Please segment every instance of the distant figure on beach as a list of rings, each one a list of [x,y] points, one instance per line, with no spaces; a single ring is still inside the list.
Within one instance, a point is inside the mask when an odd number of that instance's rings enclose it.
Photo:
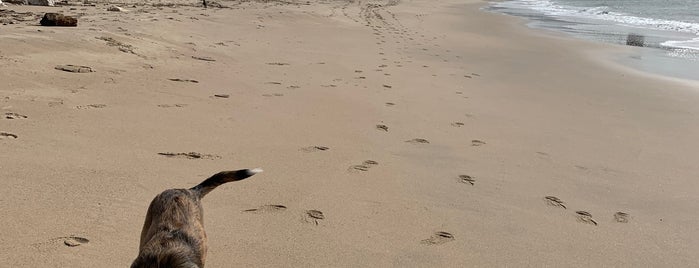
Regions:
[[[203,0],[203,7],[206,8],[207,8],[207,5],[206,0]]]
[[[630,46],[644,47],[644,41],[645,37],[643,35],[633,34],[628,34],[626,43],[629,47]]]

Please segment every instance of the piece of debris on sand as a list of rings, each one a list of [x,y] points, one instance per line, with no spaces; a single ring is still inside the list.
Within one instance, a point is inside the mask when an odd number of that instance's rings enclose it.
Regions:
[[[59,65],[55,67],[55,69],[68,72],[79,73],[87,73],[94,72],[94,70],[90,67],[86,66],[68,65]]]
[[[75,18],[58,13],[45,13],[45,14],[41,20],[40,19],[40,24],[43,26],[55,26],[72,27],[76,27],[77,25],[77,19]]]

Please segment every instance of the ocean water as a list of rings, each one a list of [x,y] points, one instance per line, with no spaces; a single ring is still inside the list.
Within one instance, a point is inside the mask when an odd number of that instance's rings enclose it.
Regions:
[[[699,0],[508,0],[493,3],[486,9],[493,11],[530,19],[529,26],[566,32],[581,38],[610,43],[640,47],[644,48],[637,51],[637,54],[620,60],[624,63],[645,71],[686,79],[699,80]]]

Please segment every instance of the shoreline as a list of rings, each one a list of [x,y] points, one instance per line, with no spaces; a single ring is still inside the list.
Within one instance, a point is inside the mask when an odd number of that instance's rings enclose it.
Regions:
[[[124,6],[129,12],[107,12],[109,5],[52,7],[4,7],[18,11],[80,13],[78,28],[41,28],[29,21],[5,26],[0,34],[0,81],[11,81],[0,92],[0,113],[14,119],[0,119],[0,131],[16,135],[0,138],[0,178],[5,178],[0,209],[14,216],[0,219],[10,232],[0,241],[0,267],[124,267],[134,259],[148,202],[164,189],[191,187],[217,171],[261,166],[265,172],[247,180],[220,187],[203,201],[209,246],[207,264],[212,267],[319,267],[618,266],[691,266],[695,260],[699,198],[698,149],[699,94],[691,84],[675,83],[606,64],[598,54],[617,52],[622,48],[551,34],[522,24],[523,19],[481,10],[483,1],[386,1],[376,2],[327,2],[308,4],[293,1],[221,2],[231,8],[204,9],[193,6]],[[86,65],[95,73],[69,73],[53,68],[64,64]],[[89,243],[67,248],[62,239],[72,236],[87,238]],[[323,219],[308,219],[309,211],[322,211]]]
[[[699,82],[699,76],[690,71],[683,71],[696,69],[699,65],[695,55],[699,52],[695,50],[688,52],[681,52],[676,48],[663,47],[659,42],[670,36],[689,35],[684,38],[690,38],[694,35],[686,33],[640,28],[635,28],[628,26],[619,26],[607,25],[605,21],[592,20],[588,22],[584,22],[579,18],[550,16],[536,12],[532,10],[526,11],[515,10],[504,7],[495,7],[496,2],[484,6],[483,11],[521,18],[525,20],[524,24],[529,28],[543,30],[549,32],[562,34],[567,37],[590,42],[606,44],[619,47],[626,47],[626,53],[620,54],[627,57],[612,57],[615,64],[620,64],[644,73],[648,73],[653,77],[666,77],[670,80],[683,81],[683,83],[694,83]],[[621,43],[622,32],[627,32],[631,35],[638,35],[647,40],[643,47],[636,47]],[[686,53],[685,58],[678,56],[671,56],[670,53]],[[583,28],[583,24],[586,30],[577,29],[576,26]]]

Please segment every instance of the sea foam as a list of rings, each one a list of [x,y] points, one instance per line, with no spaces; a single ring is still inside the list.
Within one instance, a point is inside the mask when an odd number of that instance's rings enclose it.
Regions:
[[[549,0],[516,0],[496,3],[493,6],[503,8],[510,8],[529,9],[537,11],[549,16],[560,17],[567,17],[598,20],[619,24],[629,27],[631,27],[679,32],[699,35],[699,23],[653,18],[642,17],[611,11],[607,6],[590,7],[586,8],[561,5],[555,3]],[[680,40],[666,41],[660,45],[673,48],[678,48],[699,50],[699,37],[691,40]]]

